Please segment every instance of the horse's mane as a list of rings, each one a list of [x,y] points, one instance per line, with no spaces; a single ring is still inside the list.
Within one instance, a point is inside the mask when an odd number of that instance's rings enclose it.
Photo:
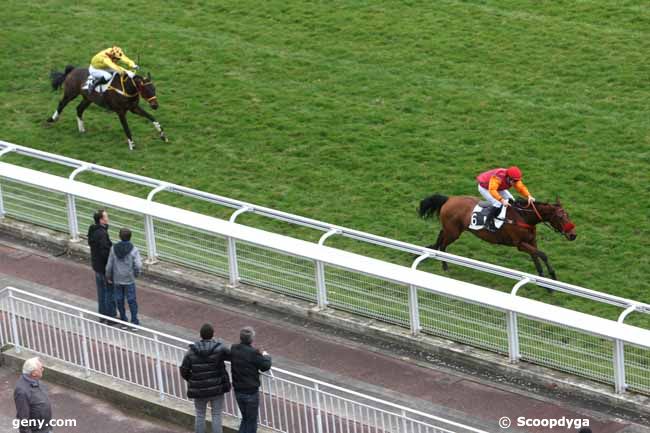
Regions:
[[[528,200],[523,198],[517,198],[514,203],[516,207],[520,208],[524,208],[528,207]],[[545,206],[549,205],[549,203],[540,201],[535,201],[535,204],[538,205]]]

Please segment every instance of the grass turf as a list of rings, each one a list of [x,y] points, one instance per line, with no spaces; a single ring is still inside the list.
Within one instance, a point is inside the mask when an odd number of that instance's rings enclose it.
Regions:
[[[563,281],[650,303],[648,275],[650,165],[647,70],[650,5],[629,1],[536,2],[532,1],[269,2],[124,2],[115,8],[94,0],[82,4],[60,1],[38,2],[8,0],[2,8],[0,102],[1,137],[5,140],[421,245],[433,244],[439,224],[417,220],[414,210],[419,200],[434,192],[449,194],[476,194],[474,176],[488,167],[520,164],[531,192],[540,200],[561,199],[578,228],[578,240],[570,244],[542,227],[540,243]],[[85,114],[87,134],[77,133],[73,100],[55,126],[46,128],[43,120],[53,112],[61,94],[50,92],[47,76],[51,69],[62,70],[66,64],[86,65],[92,55],[115,42],[153,75],[162,108],[155,114],[171,138],[169,145],[159,141],[153,128],[141,118],[129,117],[138,150],[129,153],[117,117],[93,106]],[[535,271],[529,258],[513,249],[490,245],[466,234],[448,251],[529,272]],[[581,299],[526,286],[521,295],[614,319],[620,310]],[[334,237],[327,244],[409,265],[411,256]],[[513,282],[452,265],[449,276],[504,290]],[[239,221],[312,240],[319,235],[244,214]],[[220,216],[228,213],[212,206],[161,193],[163,201]],[[142,195],[145,190],[85,173],[79,179]],[[8,154],[2,159],[65,174],[69,171]],[[440,273],[438,262],[426,263],[420,269]],[[637,314],[628,322],[647,325]]]

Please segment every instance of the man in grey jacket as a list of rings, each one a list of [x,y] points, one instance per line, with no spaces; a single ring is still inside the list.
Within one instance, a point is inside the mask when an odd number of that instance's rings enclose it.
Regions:
[[[49,426],[52,416],[51,406],[48,395],[46,385],[40,381],[43,375],[43,365],[37,357],[26,360],[23,365],[23,373],[16,383],[14,394],[14,399],[17,412],[16,419],[16,424],[19,433],[50,433],[51,430]]]
[[[139,325],[139,321],[137,316],[138,308],[136,297],[136,293],[135,278],[142,272],[142,262],[140,254],[137,248],[130,242],[131,236],[131,230],[124,228],[119,231],[120,242],[112,246],[110,252],[108,262],[106,268],[106,274],[107,280],[113,284],[114,288],[115,299],[120,316],[120,320],[128,322],[125,310],[124,299],[126,297],[131,315],[131,323],[135,325]],[[137,331],[137,328],[132,328],[131,331]],[[123,330],[129,327],[123,326]]]

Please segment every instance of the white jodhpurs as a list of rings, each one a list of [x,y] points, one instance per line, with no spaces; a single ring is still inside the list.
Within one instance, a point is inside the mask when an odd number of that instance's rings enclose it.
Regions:
[[[110,80],[112,76],[114,71],[110,70],[99,69],[95,68],[91,65],[88,69],[89,70],[89,74],[95,78],[95,79],[104,78],[107,83]]]
[[[478,185],[478,190],[481,195],[489,202],[490,202],[492,206],[499,208],[502,206],[502,203],[495,199],[489,192],[489,190],[484,188],[480,185]],[[515,200],[508,190],[501,190],[499,192],[502,197],[507,200]]]

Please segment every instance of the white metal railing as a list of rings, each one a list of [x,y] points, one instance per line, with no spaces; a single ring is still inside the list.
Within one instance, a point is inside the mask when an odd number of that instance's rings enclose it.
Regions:
[[[75,220],[77,226],[91,222],[90,215],[100,206],[110,210],[113,226],[129,226],[134,232],[133,242],[144,251],[156,253],[148,259],[174,262],[228,277],[232,284],[245,282],[317,303],[322,308],[337,308],[409,328],[415,334],[421,331],[508,355],[511,361],[525,360],[612,384],[618,393],[629,389],[650,394],[649,331],[623,324],[623,319],[632,311],[648,312],[648,305],[580,288],[570,292],[625,308],[618,323],[515,296],[522,284],[540,281],[538,277],[490,265],[490,269],[521,278],[508,294],[416,270],[422,260],[441,253],[423,249],[410,268],[323,246],[324,240],[341,230],[335,226],[325,233],[318,244],[299,240],[237,224],[235,218],[247,209],[239,210],[227,221],[153,202],[151,193],[146,200],[75,181],[0,162],[0,178],[4,208],[0,212],[15,218],[65,231],[74,226],[68,221]],[[468,266],[485,266],[479,262],[444,254],[445,260],[458,260]],[[570,291],[577,287],[549,281],[558,290]],[[146,181],[135,175],[129,175],[141,183]]]
[[[158,393],[160,399],[170,398],[187,401],[185,381],[181,377],[178,369],[190,341],[138,326],[138,333],[123,330],[97,322],[101,316],[96,313],[21,290],[9,287],[0,291],[0,347],[10,343],[19,354],[23,349],[70,364],[85,370],[85,375],[99,374],[130,383]],[[341,387],[274,367],[269,374],[263,374],[261,384],[260,425],[282,432],[316,433],[366,431],[412,433],[487,433],[481,430],[405,407]],[[231,416],[240,416],[232,392],[226,395],[224,412]]]
[[[526,280],[526,284],[532,284],[624,308],[634,307],[637,312],[650,313],[650,305],[601,292],[480,261],[463,257],[368,233],[280,211],[234,199],[205,192],[155,179],[126,172],[79,160],[34,149],[0,140],[0,157],[10,153],[14,153],[74,168],[69,177],[72,181],[81,172],[88,171],[128,182],[153,188],[146,200],[151,201],[158,192],[167,191],[219,205],[237,209],[230,219],[233,223],[240,214],[248,212],[297,225],[311,228],[325,232],[318,243],[323,244],[326,239],[333,235],[338,235],[381,246],[410,253],[417,256],[418,263],[425,259],[434,259],[519,281]],[[149,246],[149,256],[153,258],[158,256],[154,241]],[[146,232],[150,235],[154,223],[145,221]],[[70,234],[73,239],[77,239],[80,234],[76,231]],[[0,215],[2,215],[2,199],[0,195]],[[75,219],[71,217],[72,225]]]

